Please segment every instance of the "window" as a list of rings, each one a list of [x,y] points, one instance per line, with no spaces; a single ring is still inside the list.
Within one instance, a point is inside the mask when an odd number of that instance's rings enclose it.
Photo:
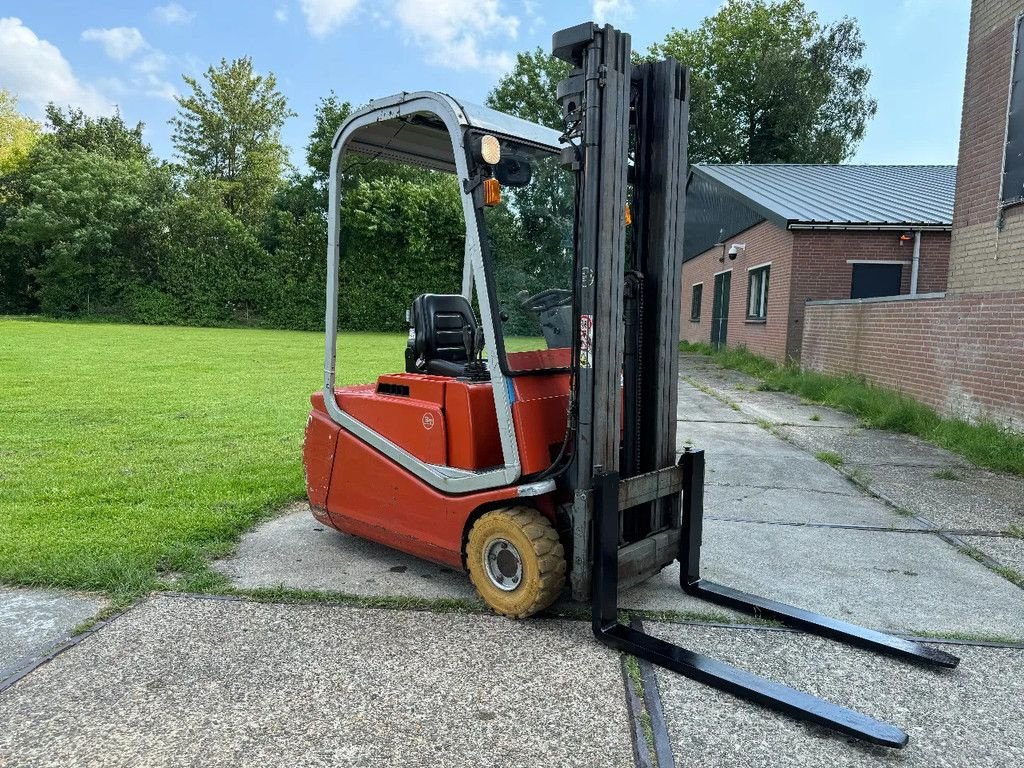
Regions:
[[[903,264],[855,263],[852,268],[851,299],[858,299],[900,295]]]
[[[1003,207],[1024,202],[1024,81],[1024,56],[1021,51],[1024,40],[1024,14],[1017,18],[1014,33],[1014,45],[1011,69],[1010,94],[1007,113],[1000,200]]]
[[[761,321],[766,319],[770,264],[754,268],[748,270],[748,286],[747,319]]]
[[[699,321],[701,316],[702,289],[703,287],[702,283],[692,285],[691,313],[690,316],[690,321]]]

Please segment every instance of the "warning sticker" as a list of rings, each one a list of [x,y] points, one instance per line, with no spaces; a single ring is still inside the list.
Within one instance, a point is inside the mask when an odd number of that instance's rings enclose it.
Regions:
[[[579,364],[581,368],[592,368],[593,323],[593,315],[583,314],[580,317],[580,341]]]

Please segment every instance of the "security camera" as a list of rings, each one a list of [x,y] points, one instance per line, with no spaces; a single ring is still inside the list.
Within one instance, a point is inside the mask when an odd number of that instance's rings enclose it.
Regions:
[[[728,251],[728,256],[730,260],[735,260],[737,256],[740,252],[745,252],[745,244],[733,244]]]

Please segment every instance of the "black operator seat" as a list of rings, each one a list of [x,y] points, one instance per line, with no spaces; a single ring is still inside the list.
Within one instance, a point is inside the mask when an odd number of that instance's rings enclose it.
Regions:
[[[471,326],[473,338],[477,335],[478,324],[469,301],[461,294],[423,294],[414,299],[409,316],[409,337],[406,352],[406,371],[455,377],[465,376],[468,359],[463,330],[465,326]]]

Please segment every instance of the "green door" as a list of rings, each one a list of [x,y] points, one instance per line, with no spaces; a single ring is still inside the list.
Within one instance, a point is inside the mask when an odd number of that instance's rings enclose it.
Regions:
[[[715,276],[711,334],[711,345],[716,348],[726,346],[731,282],[731,271],[726,271]]]

